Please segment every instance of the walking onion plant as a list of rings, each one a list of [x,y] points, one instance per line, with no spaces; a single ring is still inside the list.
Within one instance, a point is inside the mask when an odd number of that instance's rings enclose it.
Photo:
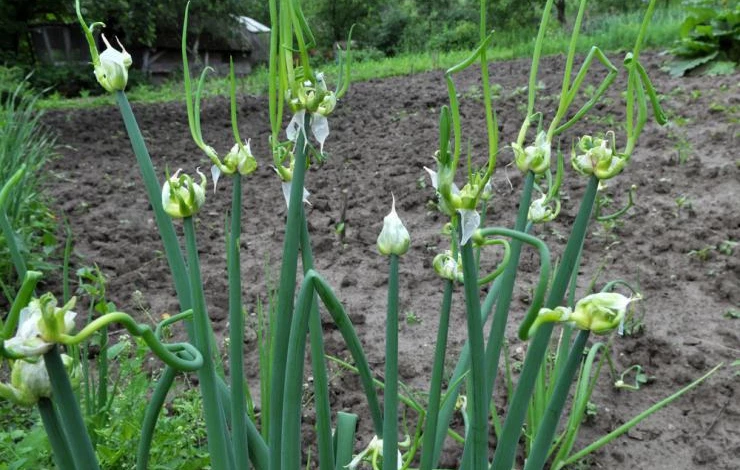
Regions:
[[[571,167],[589,181],[563,255],[554,270],[548,246],[531,233],[533,225],[554,219],[560,211],[559,189],[566,171],[558,139],[585,116],[613,84],[620,69],[595,46],[575,71],[575,50],[587,1],[580,1],[566,60],[558,106],[554,113],[536,107],[536,87],[540,54],[554,1],[547,1],[534,49],[524,121],[515,143],[502,148],[492,104],[487,53],[495,34],[486,30],[486,1],[480,1],[480,46],[463,62],[444,73],[450,101],[440,112],[438,149],[431,149],[437,166],[429,170],[441,213],[448,219],[449,248],[435,257],[433,267],[443,280],[444,291],[427,405],[398,393],[398,322],[399,266],[412,240],[392,202],[377,242],[378,251],[389,258],[385,378],[382,407],[378,395],[378,386],[352,323],[331,286],[315,268],[304,204],[307,163],[322,160],[331,114],[350,84],[349,49],[335,90],[330,90],[323,74],[313,68],[307,51],[316,43],[297,0],[270,0],[271,25],[269,103],[272,161],[281,182],[288,209],[276,309],[267,336],[270,347],[261,360],[261,415],[249,414],[246,400],[251,394],[244,381],[244,329],[239,245],[244,187],[242,183],[257,167],[248,142],[241,139],[237,118],[233,65],[231,69],[231,115],[234,145],[224,153],[207,143],[199,124],[201,95],[208,67],[192,85],[187,49],[187,7],[181,40],[188,123],[193,140],[210,161],[213,188],[223,174],[233,179],[231,218],[226,244],[229,290],[229,380],[222,374],[200,273],[196,225],[198,212],[207,201],[207,177],[198,170],[198,181],[180,169],[159,182],[125,91],[131,56],[122,48],[116,51],[103,36],[106,49],[99,53],[93,32],[104,24],[86,24],[77,0],[77,15],[90,46],[94,74],[102,86],[116,97],[165,249],[181,311],[153,329],[112,308],[74,332],[74,298],[59,309],[51,293],[33,297],[39,274],[26,270],[24,283],[0,331],[0,353],[12,362],[12,383],[0,385],[0,395],[24,405],[38,404],[59,468],[78,470],[99,467],[73,389],[80,373],[60,350],[82,343],[114,322],[144,340],[166,367],[149,402],[137,455],[137,469],[147,469],[149,449],[159,413],[177,373],[196,372],[202,396],[212,469],[297,470],[307,463],[301,427],[305,348],[309,338],[318,450],[314,460],[321,470],[356,468],[368,464],[377,469],[436,468],[448,433],[463,440],[462,469],[513,469],[523,426],[526,420],[525,469],[559,468],[599,448],[708,377],[714,370],[583,450],[573,454],[575,437],[587,404],[609,343],[597,342],[583,356],[592,334],[605,336],[616,330],[639,295],[612,292],[625,283],[617,282],[577,300],[575,288],[582,250],[600,182],[617,176],[629,162],[651,109],[657,122],[666,122],[652,84],[640,60],[640,51],[656,1],[650,0],[638,38],[622,63],[627,75],[625,136],[618,128],[584,136],[572,148]],[[351,355],[365,394],[375,436],[360,436],[369,446],[353,456],[357,415],[332,411],[319,308],[325,309],[339,330]],[[509,402],[503,423],[492,405],[501,358],[505,353],[505,333],[523,244],[532,245],[540,257],[539,277],[527,315],[519,327],[519,339],[528,343],[525,362],[515,387],[510,383]],[[477,64],[481,70],[488,141],[487,158],[480,168],[461,163],[463,131],[454,76]],[[510,149],[525,178],[514,228],[488,227],[481,206],[491,202],[491,183],[499,154]],[[450,312],[456,285],[462,285],[468,338],[445,390],[443,385]],[[419,415],[418,431],[408,447],[398,443],[399,400],[414,406]],[[599,63],[608,72],[592,96],[579,107],[574,104],[584,80]],[[186,324],[188,342],[163,343],[161,328],[179,320]],[[490,247],[502,247],[502,261],[492,272],[482,273],[480,261]],[[566,428],[558,433],[558,425],[574,380],[577,384]],[[448,429],[456,408],[464,414],[465,426],[462,436]],[[173,224],[182,219],[186,249],[182,252]],[[0,192],[0,206],[22,173],[23,169]],[[293,114],[282,140],[283,113],[287,109]],[[554,346],[551,336],[559,323],[563,328]],[[461,188],[454,183],[461,173],[467,175]],[[494,314],[487,334],[483,327]],[[553,346],[554,360],[545,360]],[[496,446],[488,448],[493,433]]]

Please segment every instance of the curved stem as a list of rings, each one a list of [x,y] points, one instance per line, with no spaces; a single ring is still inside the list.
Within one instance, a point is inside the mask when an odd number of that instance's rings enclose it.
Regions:
[[[283,418],[281,423],[274,423],[282,432],[282,441],[284,445],[282,456],[282,468],[289,469],[300,468],[300,432],[303,371],[306,337],[312,304],[313,292],[318,294],[344,339],[345,343],[355,362],[367,399],[376,434],[382,436],[383,420],[371,371],[359,340],[344,309],[329,286],[315,270],[309,270],[305,275],[296,303],[295,315],[287,344],[287,356],[291,367],[285,381]]]
[[[191,371],[198,370],[203,365],[204,359],[198,350],[188,343],[180,343],[164,344],[159,341],[156,335],[148,325],[136,323],[131,316],[123,312],[111,312],[90,322],[74,336],[68,335],[60,335],[59,341],[66,345],[77,345],[101,329],[113,323],[118,323],[124,326],[132,335],[140,337],[145,341],[155,355],[168,365],[182,371]],[[180,351],[184,351],[190,356],[189,360],[174,354]]]

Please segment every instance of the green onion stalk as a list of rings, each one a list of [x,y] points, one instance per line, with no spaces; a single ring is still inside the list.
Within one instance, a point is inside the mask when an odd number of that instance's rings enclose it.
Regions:
[[[230,444],[230,436],[226,426],[222,403],[217,392],[216,374],[214,362],[209,359],[212,348],[209,321],[207,314],[201,278],[194,223],[192,216],[183,218],[188,264],[192,297],[191,302],[193,309],[193,325],[200,353],[205,359],[202,367],[199,371],[199,379],[201,391],[203,398],[205,419],[208,436],[208,445],[212,466],[217,470],[233,468],[233,449]]]
[[[229,299],[229,359],[231,382],[231,400],[230,404],[233,452],[235,459],[236,468],[245,469],[249,466],[246,414],[244,370],[244,315],[241,296],[242,292],[240,258],[241,217],[242,209],[242,175],[237,170],[232,177],[232,194],[231,225],[228,233],[227,248],[227,267]],[[242,143],[237,123],[237,108],[233,60],[230,60],[230,106],[232,129],[237,146],[241,150]]]
[[[472,391],[472,398],[469,412],[472,416],[471,430],[466,441],[466,446],[471,445],[471,462],[472,468],[485,468],[488,463],[488,421],[487,410],[489,401],[486,397],[486,376],[483,331],[483,325],[481,321],[481,310],[476,266],[473,252],[472,243],[468,242],[460,247],[462,257],[468,338],[471,353],[470,358],[470,373],[468,377]]]
[[[39,399],[38,406],[39,412],[52,449],[52,455],[54,462],[58,468],[74,470],[76,468],[67,437],[59,416],[52,402],[49,398],[43,397]]]
[[[58,346],[54,345],[44,356],[44,360],[49,377],[56,406],[63,429],[63,433],[67,438],[69,449],[74,465],[74,470],[99,470],[98,462],[80,410],[79,405],[60,355]],[[63,453],[62,458],[67,457]]]
[[[450,315],[454,285],[452,280],[446,280],[444,290],[436,341],[434,360],[429,392],[429,403],[426,410],[426,419],[423,437],[421,460],[419,470],[431,470],[433,466],[435,439],[438,428],[441,398],[442,383],[446,354]],[[446,431],[446,421],[444,427]]]
[[[544,359],[553,327],[551,322],[538,327],[528,349],[521,375],[507,415],[499,442],[506,443],[514,443],[518,442],[527,407],[541,364]],[[595,198],[599,180],[593,176],[589,182],[564,253],[554,279],[550,293],[545,304],[546,308],[554,308],[560,304],[567,289],[572,271],[577,268],[575,262],[582,248]],[[492,466],[492,470],[508,470],[512,467],[516,451],[516,445],[497,445]],[[520,330],[520,336],[526,332]]]
[[[300,430],[301,418],[301,405],[303,374],[303,362],[310,318],[313,307],[314,291],[321,300],[341,334],[356,365],[367,399],[376,433],[380,434],[383,427],[383,420],[371,371],[358,337],[343,307],[326,281],[315,270],[308,270],[305,275],[296,301],[294,318],[291,327],[287,350],[287,358],[291,366],[285,379],[283,414],[280,428],[282,432],[282,468],[300,468],[301,448]]]
[[[329,382],[325,359],[325,352],[323,338],[323,331],[319,309],[318,301],[314,295],[311,301],[311,309],[309,323],[309,334],[310,340],[312,369],[314,381],[314,401],[316,408],[316,424],[319,461],[319,470],[333,470],[336,464],[335,453],[336,448],[332,439],[331,422],[331,414],[329,398]],[[304,211],[302,218],[301,243],[302,266],[305,274],[310,270],[314,269],[314,262],[307,222]]]
[[[383,468],[394,469],[398,468],[398,339],[398,306],[399,294],[398,289],[399,257],[396,253],[390,255],[388,298],[386,322],[385,385],[384,395],[383,434]]]
[[[270,391],[271,395],[268,422],[269,428],[270,470],[281,470],[281,430],[279,424],[283,419],[283,395],[285,387],[286,373],[294,373],[286,365],[288,350],[284,347],[288,342],[293,314],[295,286],[297,275],[297,265],[302,219],[302,207],[306,157],[305,132],[299,132],[295,148],[295,159],[297,163],[293,173],[283,249],[283,256],[280,274],[280,283],[278,291],[278,304],[271,355],[272,361]],[[310,115],[306,114],[304,125],[304,129],[310,128]]]

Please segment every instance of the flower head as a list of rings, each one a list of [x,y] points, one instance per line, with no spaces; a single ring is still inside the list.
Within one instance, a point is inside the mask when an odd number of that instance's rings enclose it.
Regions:
[[[540,131],[535,139],[535,143],[524,148],[519,143],[512,143],[512,147],[515,155],[515,162],[518,168],[523,172],[531,171],[536,174],[542,174],[550,167],[551,153],[551,144],[547,139],[545,131]]]
[[[11,371],[10,383],[6,384],[0,383],[0,396],[10,400],[15,403],[22,406],[32,406],[36,404],[40,398],[50,398],[52,394],[50,379],[42,356],[33,361],[29,361],[20,359],[14,361]],[[73,378],[73,385],[78,374],[72,358],[66,354],[62,354],[61,357],[63,364],[68,374]]]
[[[601,180],[608,179],[618,174],[623,169],[626,164],[627,160],[626,156],[618,153],[614,150],[615,146],[615,139],[613,131],[608,131],[607,136],[611,135],[611,139],[605,138],[594,137],[586,135],[581,138],[571,153],[571,163],[574,169],[582,175],[587,176],[594,175]]]
[[[118,40],[121,51],[114,49],[104,35],[101,36],[107,48],[99,55],[98,63],[94,63],[94,73],[97,80],[104,89],[110,92],[120,91],[124,90],[127,84],[128,74],[128,70],[132,63],[132,58]]]
[[[639,299],[639,296],[627,297],[619,293],[607,292],[600,292],[585,297],[577,302],[573,311],[568,317],[566,321],[574,322],[577,327],[584,330],[590,330],[597,334],[605,334],[617,327],[623,320],[627,310],[628,305],[632,302]]]
[[[433,263],[433,268],[438,275],[444,279],[455,281],[462,283],[463,279],[462,262],[459,253],[457,259],[453,258],[451,250],[446,250],[446,251],[435,256]]]
[[[256,160],[251,151],[250,140],[246,140],[245,144],[236,143],[231,149],[224,159],[224,165],[233,172],[238,171],[240,175],[247,175],[255,171],[257,167]]]
[[[551,205],[553,200],[549,200],[545,194],[541,197],[532,201],[528,213],[528,219],[533,223],[540,223],[552,221],[559,213],[560,205],[559,201],[555,198],[554,203],[554,207]]]
[[[4,342],[4,348],[14,357],[33,357],[41,355],[49,351],[58,340],[60,335],[69,333],[74,327],[75,312],[71,311],[75,303],[75,297],[62,308],[57,308],[56,299],[50,294],[45,294],[40,298],[31,300],[27,306],[21,310],[16,335]]]
[[[480,215],[476,209],[478,201],[487,190],[490,194],[490,179],[481,188],[482,176],[478,173],[473,173],[469,182],[460,190],[453,181],[454,174],[445,165],[440,165],[440,173],[435,172],[429,168],[423,167],[430,177],[433,188],[437,191],[440,211],[453,218],[456,214],[460,216],[462,230],[460,244],[466,244],[480,224]]]
[[[162,189],[162,202],[165,212],[173,218],[181,218],[190,217],[197,213],[205,201],[206,176],[198,170],[195,171],[201,176],[201,181],[198,185],[189,175],[181,174],[179,168],[176,173],[166,180]]]
[[[385,217],[383,227],[377,241],[377,246],[380,253],[388,256],[392,254],[400,256],[407,252],[410,244],[410,236],[408,231],[396,212],[395,207],[395,199],[393,196],[391,212]]]

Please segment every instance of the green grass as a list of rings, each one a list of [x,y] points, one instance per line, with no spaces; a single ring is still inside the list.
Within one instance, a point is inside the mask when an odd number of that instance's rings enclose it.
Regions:
[[[422,52],[406,53],[378,60],[369,60],[353,64],[352,78],[354,82],[413,74],[452,67],[470,55],[470,51],[448,51],[444,52]],[[578,41],[578,50],[585,53],[593,45],[597,45],[604,51],[620,51],[635,38],[640,25],[642,11],[628,14],[593,18],[584,25],[584,30]],[[531,56],[536,30],[503,31],[495,34],[489,55],[491,62]],[[677,37],[683,15],[678,7],[657,10],[645,43],[646,48],[664,48],[670,46]],[[136,87],[127,92],[130,101],[140,103],[156,103],[182,100],[184,95],[183,83],[172,81],[158,86],[146,85]],[[43,108],[86,108],[114,104],[114,98],[108,95],[83,98],[63,98],[58,95],[50,95],[38,104]],[[266,68],[258,67],[247,77],[238,79],[238,93],[264,96],[267,92],[268,76]],[[571,31],[558,28],[550,31],[544,45],[543,54],[555,54],[567,50]],[[228,96],[229,88],[228,77],[211,75],[205,87],[205,96]],[[318,69],[325,71],[330,80],[339,76],[337,65],[331,64]]]
[[[45,197],[41,192],[44,172],[40,171],[43,166],[55,153],[55,139],[48,129],[44,128],[40,121],[41,114],[37,112],[37,97],[28,91],[25,82],[12,88],[13,92],[6,92],[0,103],[0,184],[4,184],[22,165],[26,165],[27,170],[20,182],[11,192],[5,208],[10,224],[16,235],[16,241],[30,269],[45,271],[52,267],[47,262],[48,257],[58,244],[55,237],[56,219],[48,208]],[[0,286],[7,298],[12,298],[11,292],[16,281],[15,269],[10,260],[9,248],[4,236],[0,233]]]

